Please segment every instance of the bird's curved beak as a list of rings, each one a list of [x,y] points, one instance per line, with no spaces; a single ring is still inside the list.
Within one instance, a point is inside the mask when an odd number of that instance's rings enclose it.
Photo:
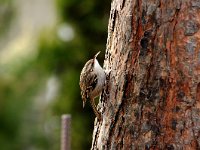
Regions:
[[[95,60],[101,51],[99,51],[94,57]]]

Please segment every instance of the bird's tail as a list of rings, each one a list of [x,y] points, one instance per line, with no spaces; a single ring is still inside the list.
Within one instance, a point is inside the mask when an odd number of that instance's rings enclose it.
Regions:
[[[96,107],[95,103],[95,99],[91,99],[90,102],[94,112],[99,121],[101,120],[101,116]]]

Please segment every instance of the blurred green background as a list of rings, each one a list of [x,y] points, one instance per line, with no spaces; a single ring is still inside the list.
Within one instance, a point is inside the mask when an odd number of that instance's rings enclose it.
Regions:
[[[94,116],[91,108],[88,104],[84,110],[82,108],[82,101],[80,96],[79,81],[80,72],[83,66],[88,59],[92,58],[97,51],[102,51],[99,57],[101,65],[103,63],[107,34],[107,26],[109,17],[110,1],[104,0],[43,0],[0,0],[0,150],[56,150],[60,149],[60,130],[61,126],[60,122],[62,114],[72,114],[72,150],[85,150],[89,149],[91,145]]]

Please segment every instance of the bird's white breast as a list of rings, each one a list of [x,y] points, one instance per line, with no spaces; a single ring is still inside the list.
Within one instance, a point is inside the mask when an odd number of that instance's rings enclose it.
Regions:
[[[97,84],[93,92],[92,92],[95,97],[99,95],[101,92],[104,86],[106,78],[106,75],[103,69],[99,64],[97,60],[98,59],[95,59],[94,66],[94,72],[96,73],[98,80]]]

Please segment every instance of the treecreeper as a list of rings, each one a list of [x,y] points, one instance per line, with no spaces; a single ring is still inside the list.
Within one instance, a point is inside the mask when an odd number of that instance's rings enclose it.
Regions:
[[[80,76],[80,81],[79,83],[81,91],[81,94],[83,102],[83,109],[85,105],[87,99],[89,99],[90,102],[94,112],[99,121],[102,119],[101,116],[101,115],[98,111],[95,102],[95,98],[99,96],[101,93],[104,87],[106,79],[106,74],[104,70],[100,65],[97,59],[97,57],[100,52],[100,50],[93,58],[88,61],[87,61],[82,70]]]

